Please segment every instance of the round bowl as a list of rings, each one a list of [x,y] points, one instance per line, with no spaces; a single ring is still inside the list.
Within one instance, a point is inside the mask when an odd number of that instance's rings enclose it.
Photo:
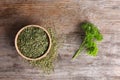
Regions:
[[[15,37],[15,47],[19,55],[23,57],[24,59],[29,60],[35,60],[33,61],[38,60],[39,60],[45,57],[47,57],[45,56],[49,53],[51,46],[52,42],[51,44],[51,37],[48,31],[44,28],[38,25],[28,25],[19,30]],[[21,32],[25,29],[29,27],[34,27],[32,26],[37,27],[43,30],[43,32],[44,30],[47,35],[49,40],[49,44],[48,48],[44,54],[43,52],[43,55],[39,57],[35,58],[31,58],[27,57],[21,53],[21,52],[18,47],[17,42],[18,37]]]

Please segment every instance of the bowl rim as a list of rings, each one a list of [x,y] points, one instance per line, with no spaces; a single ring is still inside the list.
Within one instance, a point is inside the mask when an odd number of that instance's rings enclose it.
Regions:
[[[46,29],[41,26],[37,25],[29,25],[25,26],[18,31],[15,37],[15,47],[19,55],[23,57],[23,58],[27,60],[31,60],[34,61],[39,60],[45,57],[46,57],[46,56],[49,52],[51,48],[52,42],[51,41],[51,37],[49,33]],[[27,57],[21,53],[21,52],[18,48],[17,41],[18,37],[23,30],[27,28],[29,28],[30,27],[37,27],[43,30],[43,32],[44,30],[47,35],[49,40],[49,44],[48,48],[44,54],[43,52],[43,55],[37,58],[31,58]]]

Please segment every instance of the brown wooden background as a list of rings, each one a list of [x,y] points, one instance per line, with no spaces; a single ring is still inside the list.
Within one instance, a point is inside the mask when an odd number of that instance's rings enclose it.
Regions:
[[[120,80],[120,0],[0,0],[0,80]],[[58,60],[55,66],[55,71],[52,73],[48,75],[44,74],[42,74],[41,70],[34,68],[31,66],[20,57],[17,53],[14,47],[14,37],[17,31],[22,27],[29,24],[37,24],[42,26],[46,26],[55,27],[58,35],[59,37],[59,44],[61,45],[58,51],[59,56]],[[71,59],[72,56],[78,48],[81,42],[80,37],[79,29],[77,25],[83,21],[85,20],[90,21],[98,26],[104,36],[104,40],[100,43],[99,44],[99,53],[97,57],[91,57],[83,53],[78,58],[73,61]]]

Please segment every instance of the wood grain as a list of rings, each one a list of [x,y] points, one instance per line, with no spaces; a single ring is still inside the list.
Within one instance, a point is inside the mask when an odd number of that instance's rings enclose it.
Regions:
[[[120,26],[120,0],[1,0],[0,3],[0,80],[120,80]],[[14,47],[14,37],[18,30],[24,26],[29,24],[35,24],[43,26],[55,27],[57,34],[59,37],[59,44],[61,45],[58,50],[58,54],[59,54],[58,60],[55,65],[55,71],[52,73],[48,75],[47,74],[43,74],[41,70],[33,67],[31,66],[18,55]],[[82,53],[78,58],[73,61],[71,59],[72,56],[78,48],[81,42],[79,24],[85,20],[89,21],[97,25],[98,27],[101,31],[104,36],[104,40],[100,43],[99,44],[99,53],[97,57],[91,57],[86,54]]]

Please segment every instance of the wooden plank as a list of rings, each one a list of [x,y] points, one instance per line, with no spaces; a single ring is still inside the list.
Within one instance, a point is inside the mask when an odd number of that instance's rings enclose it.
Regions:
[[[120,0],[35,0],[37,1],[31,0],[1,0],[0,3],[0,80],[119,80],[120,78],[120,26]],[[61,45],[58,50],[59,57],[55,65],[55,71],[52,73],[48,75],[47,74],[43,74],[41,70],[36,68],[34,68],[31,66],[18,55],[14,47],[14,37],[18,30],[24,26],[30,24],[37,24],[43,26],[55,27],[57,34],[59,38],[59,45]],[[81,42],[81,38],[80,33],[79,24],[86,20],[87,20],[97,25],[98,27],[101,31],[104,36],[104,40],[100,43],[99,44],[99,53],[97,57],[91,57],[86,54],[83,52],[78,58],[73,61],[71,58],[77,49],[78,49]]]

